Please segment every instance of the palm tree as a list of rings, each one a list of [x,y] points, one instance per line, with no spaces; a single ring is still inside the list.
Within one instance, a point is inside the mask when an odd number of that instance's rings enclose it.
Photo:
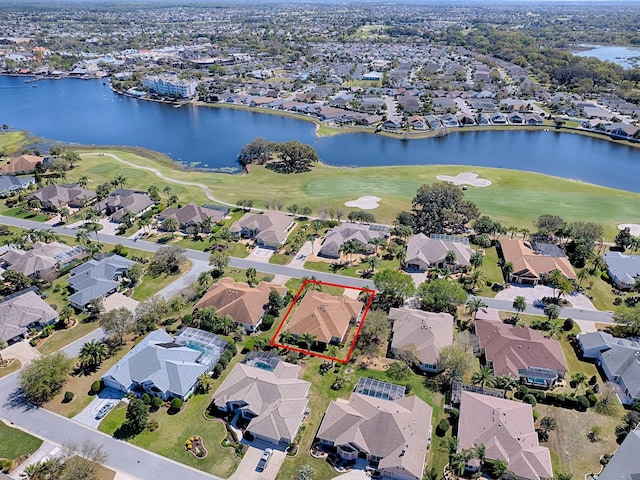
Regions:
[[[295,337],[290,331],[286,330],[282,332],[280,336],[280,340],[282,344],[287,345],[293,343]]]
[[[139,226],[146,232],[148,231],[148,227],[149,227],[151,223],[151,219],[149,218],[141,217],[138,221]]]
[[[67,304],[60,310],[59,317],[65,324],[70,319],[73,314],[73,310],[71,306]]]
[[[472,384],[477,385],[483,388],[487,387],[490,388],[494,387],[496,384],[496,379],[495,374],[491,368],[487,366],[481,366],[479,370],[474,373],[471,378]]]
[[[82,347],[79,353],[80,364],[84,369],[91,370],[97,368],[108,355],[109,351],[107,344],[100,340],[92,340],[92,341],[85,343]]]
[[[326,352],[327,356],[331,357],[332,369],[335,365],[335,360],[334,360],[339,354],[339,348],[335,345],[329,345],[327,348]]]
[[[578,286],[577,284],[578,289],[580,288],[583,281],[590,276],[590,274],[587,268],[582,268],[576,273],[576,277],[578,280]]]
[[[168,217],[161,223],[161,228],[166,231],[171,232],[173,239],[175,236],[175,232],[178,228],[179,226],[177,221],[176,218],[172,217]]]
[[[80,244],[85,245],[91,242],[89,238],[88,233],[86,230],[78,230],[75,237],[76,241]]]
[[[450,266],[454,264],[456,262],[457,256],[455,252],[456,251],[450,250],[446,252],[445,259],[445,263]]]
[[[307,332],[308,333],[305,333],[300,336],[300,340],[307,346],[307,350],[310,350],[316,339],[316,336],[312,334]]]
[[[89,180],[87,176],[81,176],[78,180],[77,184],[83,188],[86,188],[88,181]]]
[[[509,261],[510,262],[505,262],[502,268],[503,273],[505,277],[505,281],[509,281],[510,274],[514,272],[514,267],[513,263]]]
[[[473,297],[468,300],[466,304],[467,310],[472,316],[475,322],[476,316],[478,311],[481,310],[485,311],[488,306],[481,298]]]
[[[168,185],[167,185],[163,188],[163,191],[167,196],[168,199],[171,195],[172,188]]]
[[[184,300],[181,296],[177,296],[172,299],[170,303],[170,307],[173,312],[178,314],[178,317],[182,316],[181,315],[181,311],[186,305],[186,304]]]
[[[111,183],[115,186],[121,188],[125,186],[127,182],[127,180],[125,176],[121,174],[120,174],[113,179]]]
[[[526,310],[527,306],[526,300],[524,296],[520,295],[519,295],[514,298],[512,305],[513,308],[516,312],[516,322],[519,318],[520,313]]]
[[[371,255],[367,260],[368,266],[369,264],[370,270],[369,268],[370,273],[373,273],[377,267],[379,267],[381,263],[381,259],[379,258],[377,254],[375,255]]]
[[[96,239],[96,241],[99,245],[99,240],[98,231],[103,228],[101,227],[103,226],[98,223],[90,223],[86,225],[86,229],[95,233]]]
[[[548,304],[544,307],[543,312],[547,317],[549,321],[551,321],[559,317],[560,311],[560,310],[559,306],[553,303],[549,303],[551,304]]]
[[[470,259],[470,263],[474,270],[481,266],[482,266],[484,259],[484,254],[480,251],[475,251],[471,254]]]
[[[506,375],[502,375],[495,378],[496,381],[495,386],[506,391],[515,388],[518,384],[518,380],[514,377],[508,374]]]
[[[483,273],[482,275],[482,270],[478,269],[472,272],[467,278],[471,287],[471,291],[473,292],[477,291],[484,278]]]
[[[586,380],[586,375],[582,372],[577,372],[571,375],[571,383],[575,385],[575,388],[574,393],[577,392],[577,391],[581,384],[583,384]]]
[[[206,234],[210,234],[213,228],[213,221],[210,217],[206,216],[198,225],[200,230],[201,231]]]

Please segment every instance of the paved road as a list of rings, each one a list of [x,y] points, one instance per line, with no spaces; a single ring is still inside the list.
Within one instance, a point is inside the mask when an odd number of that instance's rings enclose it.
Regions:
[[[563,318],[570,318],[605,323],[614,323],[611,312],[586,310],[571,308],[562,308],[560,316]],[[506,311],[515,312],[512,306],[512,301],[508,300],[503,300],[491,298],[479,297],[491,308]],[[542,309],[536,308],[531,305],[527,305],[527,309],[524,313],[536,315],[543,315]]]
[[[183,479],[196,480],[210,480],[219,478],[178,463],[127,443],[115,439],[83,425],[43,409],[39,409],[29,406],[19,394],[18,385],[19,375],[14,374],[0,380],[0,417],[16,424],[55,444],[62,444],[70,440],[79,443],[89,440],[97,444],[102,445],[108,456],[106,465],[140,479],[167,480]]]
[[[230,266],[245,269],[252,267],[261,272],[298,278],[315,276],[319,280],[324,282],[342,284],[360,288],[364,287],[373,288],[373,282],[369,280],[348,277],[287,266],[268,264],[247,259],[231,257]],[[100,243],[121,244],[126,247],[152,252],[157,251],[162,245],[142,240],[134,241],[130,239],[106,234],[99,234]],[[43,223],[13,218],[0,215],[0,224],[29,228],[43,229]],[[195,263],[209,260],[209,253],[188,249],[186,256]],[[63,227],[50,227],[55,233],[64,236],[75,237],[77,231]]]

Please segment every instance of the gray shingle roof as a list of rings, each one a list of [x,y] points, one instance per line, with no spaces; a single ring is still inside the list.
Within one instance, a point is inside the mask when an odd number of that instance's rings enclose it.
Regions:
[[[168,393],[182,397],[188,394],[195,384],[199,375],[207,371],[207,367],[197,362],[202,353],[193,349],[173,343],[173,338],[163,330],[156,330],[148,335],[116,364],[103,375],[103,379],[109,377],[121,384],[124,388],[129,389],[136,384],[142,384],[150,382],[164,394]]]
[[[640,349],[629,348],[617,345],[612,345],[610,349],[601,354],[601,361],[605,364],[612,375],[620,377],[626,386],[632,398],[640,398]]]
[[[43,326],[52,322],[58,318],[57,313],[33,291],[29,290],[22,294],[18,294],[0,303],[0,339],[9,340],[19,335],[23,335],[27,333],[30,326],[36,324]]]
[[[119,285],[118,279],[125,274],[128,268],[136,263],[118,255],[114,255],[98,260],[92,259],[77,267],[71,270],[71,275],[68,280],[69,285],[76,292],[69,296],[69,300],[76,305],[83,307],[91,300],[101,297]]]
[[[625,255],[620,252],[608,252],[604,255],[604,259],[607,265],[607,268],[612,279],[617,286],[627,288],[634,285],[636,276],[640,276],[640,256],[636,255]]]
[[[410,238],[407,247],[407,251],[405,264],[414,264],[426,266],[444,262],[447,252],[453,250],[456,254],[456,264],[463,266],[470,266],[470,257],[473,252],[467,245],[458,242],[438,239],[432,239],[421,233]]]
[[[638,454],[640,451],[640,428],[637,428],[628,435],[613,456],[602,472],[599,476],[599,480],[640,480],[640,458]]]
[[[453,317],[446,313],[435,313],[405,308],[391,308],[389,316],[393,321],[393,336],[391,348],[398,351],[415,349],[414,353],[421,363],[434,365],[438,363],[439,354],[442,347],[453,344]]]
[[[346,242],[350,240],[356,240],[360,242],[365,246],[371,243],[375,239],[388,237],[388,231],[373,230],[370,225],[365,225],[349,223],[343,223],[327,232],[326,236],[319,253],[320,255],[332,257],[340,257],[340,247]]]

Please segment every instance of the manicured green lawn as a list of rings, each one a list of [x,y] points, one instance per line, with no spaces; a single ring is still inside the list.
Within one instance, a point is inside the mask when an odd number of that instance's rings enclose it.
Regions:
[[[89,394],[92,382],[100,379],[102,375],[118,361],[133,347],[133,343],[129,343],[121,348],[111,357],[105,360],[96,371],[87,375],[80,373],[70,376],[59,393],[45,404],[45,408],[66,417],[70,418],[81,412],[95,397]],[[69,402],[64,402],[64,393],[68,391],[74,392],[74,398]]]
[[[0,378],[2,378],[11,374],[15,372],[21,368],[21,363],[18,359],[14,359],[10,365],[5,367],[0,367]]]
[[[285,286],[295,294],[299,291],[303,283],[302,279],[292,278],[285,283]],[[325,285],[322,285],[322,291],[334,295],[340,295],[344,293],[344,289],[343,288]]]
[[[269,259],[269,263],[273,264],[282,265],[287,265],[292,261],[293,257],[292,255],[280,254],[277,253],[272,255]]]
[[[7,425],[2,421],[0,421],[0,458],[5,458],[11,460],[25,454],[31,454],[39,449],[43,442],[42,440],[20,430]]]
[[[86,321],[86,317],[82,316],[77,324],[72,328],[64,330],[58,330],[53,334],[49,336],[43,344],[38,347],[38,350],[44,355],[50,354],[90,333],[99,327],[99,321],[94,321],[90,322]]]
[[[434,182],[439,174],[456,174],[470,170],[493,182],[489,188],[469,188],[464,195],[478,204],[480,210],[505,224],[533,228],[533,223],[541,214],[550,213],[559,215],[568,221],[594,221],[602,224],[609,240],[615,235],[617,224],[632,221],[640,209],[640,194],[633,193],[535,173],[470,166],[439,165],[419,166],[395,166],[359,168],[356,175],[352,169],[318,165],[310,172],[285,176],[259,166],[251,166],[251,173],[243,175],[231,175],[185,171],[170,167],[166,161],[151,160],[130,152],[114,150],[110,152],[135,163],[152,166],[170,177],[186,181],[194,181],[208,185],[218,198],[233,203],[240,199],[252,199],[258,207],[266,199],[279,198],[286,204],[288,199],[295,199],[299,205],[309,205],[316,212],[322,206],[346,209],[343,203],[367,194],[381,197],[380,207],[372,211],[380,222],[390,223],[400,209],[408,210],[418,188],[424,183]],[[124,174],[129,180],[127,187],[145,189],[153,183],[162,189],[167,184],[148,172],[124,166],[113,159],[93,155],[84,158],[80,165],[68,174],[69,180],[74,180],[83,175],[89,176],[96,184],[112,179],[114,170]],[[193,201],[204,204],[207,200],[201,188],[171,184],[172,192],[180,196],[182,202]]]
[[[156,412],[151,414],[150,420],[157,420],[160,425],[158,429],[152,432],[147,430],[132,438],[128,439],[133,444],[174,460],[207,472],[224,477],[230,476],[236,469],[240,461],[232,448],[223,448],[220,444],[225,435],[225,426],[218,420],[206,420],[202,414],[210,403],[212,394],[218,387],[224,378],[233,367],[242,358],[239,354],[230,364],[221,378],[216,380],[210,394],[193,396],[178,414],[169,415],[166,408],[162,407]],[[110,412],[100,424],[99,430],[110,435],[115,433],[125,420],[126,406],[122,403],[119,407]],[[209,455],[203,459],[197,459],[184,449],[184,443],[191,435],[201,435]]]
[[[358,278],[368,278],[373,276],[369,265],[366,261],[366,257],[363,257],[359,260],[354,260],[347,265],[349,266],[341,266],[336,267],[331,263],[319,261],[308,261],[304,263],[304,268],[315,271],[326,273],[331,273]],[[379,265],[376,270],[387,269],[399,269],[400,263],[397,259],[391,260],[385,260],[381,259],[380,267]]]
[[[164,274],[160,276],[156,277],[147,274],[143,275],[139,284],[134,289],[132,298],[139,301],[143,301],[154,295],[167,286],[179,278],[191,269],[192,263],[191,261],[187,260],[181,268],[179,273],[175,275],[168,275]]]
[[[26,219],[34,221],[44,222],[50,219],[49,215],[28,210],[26,210],[21,207],[12,207],[14,208],[7,209],[3,212],[3,215],[21,219]]]

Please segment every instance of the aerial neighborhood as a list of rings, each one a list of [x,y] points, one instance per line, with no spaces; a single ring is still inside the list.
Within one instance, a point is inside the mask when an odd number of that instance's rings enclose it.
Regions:
[[[353,480],[384,479],[639,480],[640,469],[640,224],[637,193],[509,168],[465,165],[403,166],[401,157],[388,166],[357,169],[322,164],[314,145],[254,137],[237,154],[243,174],[214,173],[141,147],[104,147],[35,139],[5,124],[0,132],[0,479],[110,479]],[[191,115],[237,109],[312,119],[318,134],[356,132],[366,142],[389,136],[404,147],[429,135],[434,146],[483,129],[539,131],[549,143],[561,135],[635,149],[639,137],[638,68],[618,69],[616,63],[577,59],[555,35],[553,48],[534,43],[551,17],[561,23],[571,45],[599,33],[632,30],[616,6],[606,29],[584,13],[557,17],[555,7],[530,11],[521,6],[492,6],[485,11],[441,5],[292,5],[132,5],[39,9],[6,8],[0,40],[0,73],[25,80],[24,90],[41,90],[38,81],[95,83],[116,101],[139,102]]]

